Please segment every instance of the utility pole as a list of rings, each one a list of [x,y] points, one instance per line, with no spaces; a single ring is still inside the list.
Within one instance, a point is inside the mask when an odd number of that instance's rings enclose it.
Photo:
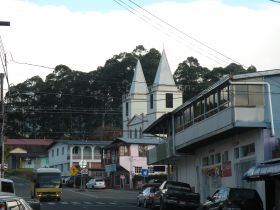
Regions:
[[[5,159],[4,150],[4,126],[5,118],[4,113],[5,115],[4,108],[4,91],[3,93],[4,77],[5,77],[4,73],[0,73],[0,80],[1,84],[0,85],[1,103],[1,114],[2,118],[1,133],[1,150],[2,154],[1,161],[1,178],[4,178],[4,162],[5,164],[4,157]],[[0,21],[0,26],[10,26],[10,22],[8,21]],[[5,55],[6,56],[4,53],[4,68],[8,68],[7,67],[7,63]],[[4,72],[6,72],[5,69],[4,70]]]
[[[1,161],[1,178],[4,178],[4,162],[5,164],[4,159],[5,155],[4,154],[4,124],[5,120],[3,119],[5,119],[4,112],[4,104],[3,89],[4,77],[4,73],[0,73],[1,91],[0,89],[1,95],[1,115],[2,119],[1,128],[1,145],[2,151],[1,149],[2,154]]]

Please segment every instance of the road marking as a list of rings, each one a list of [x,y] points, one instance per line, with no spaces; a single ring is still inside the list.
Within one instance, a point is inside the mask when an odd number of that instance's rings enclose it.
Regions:
[[[94,203],[91,202],[85,202],[83,203],[90,205]]]
[[[96,202],[97,204],[101,204],[102,205],[106,203],[101,202]]]
[[[69,203],[65,201],[61,201],[60,204],[67,204]]]
[[[74,201],[70,203],[73,203],[71,204],[77,205],[81,203]]]

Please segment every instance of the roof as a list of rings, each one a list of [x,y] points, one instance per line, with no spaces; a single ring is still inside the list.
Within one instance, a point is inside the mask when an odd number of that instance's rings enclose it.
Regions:
[[[242,179],[249,181],[255,181],[268,179],[276,176],[280,177],[280,162],[275,162],[277,163],[265,163],[259,164],[250,168],[249,170],[245,172]]]
[[[26,145],[43,146],[47,146],[53,143],[53,140],[51,139],[8,139],[5,141],[5,145]]]
[[[132,83],[130,89],[130,94],[147,94],[148,92],[148,90],[145,78],[143,72],[141,64],[139,60],[137,62],[136,68],[134,72],[134,75]]]
[[[126,138],[120,137],[115,140],[109,145],[104,148],[108,148],[106,149],[110,148],[115,146],[114,145],[118,143],[135,144],[139,144],[152,145],[156,145],[160,144],[161,140],[160,138],[152,138],[136,139]]]
[[[56,140],[48,147],[50,147],[58,143],[61,143],[69,145],[91,145],[104,146],[108,145],[112,143],[112,141],[108,141],[94,140]]]
[[[59,169],[55,168],[38,168],[33,171],[36,171],[38,173],[61,173],[61,171]]]
[[[161,58],[159,64],[156,74],[155,79],[153,84],[156,85],[170,85],[175,86],[175,84],[170,68],[166,55],[165,50],[163,50]]]

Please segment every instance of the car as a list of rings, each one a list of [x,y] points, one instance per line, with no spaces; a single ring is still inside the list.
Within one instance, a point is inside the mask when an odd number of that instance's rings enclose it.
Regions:
[[[197,209],[200,205],[200,194],[198,193],[193,192],[192,188],[191,188],[190,184],[182,182],[174,181],[164,181],[161,186],[160,186],[158,191],[155,192],[153,201],[152,208],[160,207],[161,210],[165,210],[171,208],[178,209],[182,208],[192,210]]]
[[[40,205],[37,205],[39,208],[33,209],[28,202],[27,202],[21,197],[15,195],[7,194],[1,194],[0,197],[0,209],[13,209],[30,210],[39,210],[40,208]]]
[[[223,210],[229,209],[240,210],[263,210],[263,204],[261,199],[257,191],[253,189],[241,188],[222,187],[217,189],[215,193],[210,197],[208,197],[206,202],[202,205],[202,209],[205,210],[212,210],[216,209]]]
[[[69,180],[71,176],[63,175],[62,177],[61,175],[62,183],[63,184],[65,185],[67,182],[67,180]]]
[[[102,189],[106,188],[105,181],[103,178],[93,178],[95,179],[90,179],[86,184],[86,188],[91,189]]]
[[[67,178],[66,183],[65,185],[69,187],[74,187],[74,182],[76,187],[80,187],[81,185],[81,174],[77,174],[76,176],[71,176],[68,180]],[[91,178],[92,180],[92,177],[87,175],[83,175],[83,186],[85,182],[86,184]]]
[[[137,196],[137,206],[143,206],[145,208],[149,208],[153,205],[154,199],[154,195],[156,191],[159,188],[157,187],[148,187],[144,188],[142,191],[141,190]]]

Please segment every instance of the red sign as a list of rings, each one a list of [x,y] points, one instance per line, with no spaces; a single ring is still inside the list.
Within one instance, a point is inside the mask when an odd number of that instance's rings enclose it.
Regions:
[[[227,161],[223,163],[221,167],[222,175],[222,177],[228,177],[232,176],[231,165],[231,161]]]

